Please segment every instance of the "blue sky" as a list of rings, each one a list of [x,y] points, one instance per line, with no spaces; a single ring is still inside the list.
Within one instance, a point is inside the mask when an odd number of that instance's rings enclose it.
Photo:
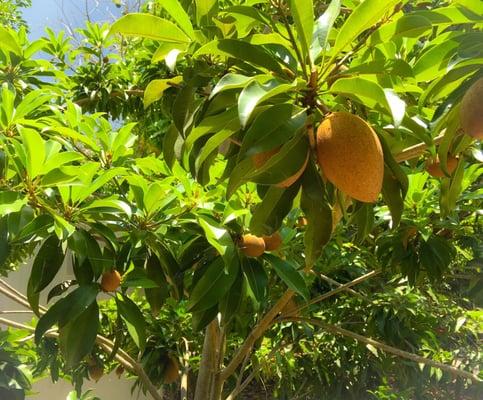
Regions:
[[[55,31],[73,29],[83,26],[86,19],[86,7],[92,21],[111,21],[117,18],[121,15],[121,10],[115,6],[112,0],[32,0],[32,7],[23,10],[23,14],[30,27],[30,39],[36,39],[44,35],[44,30],[47,25]]]

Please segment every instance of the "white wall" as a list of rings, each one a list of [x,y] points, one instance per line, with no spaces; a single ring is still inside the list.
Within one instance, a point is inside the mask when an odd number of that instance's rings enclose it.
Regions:
[[[114,373],[102,377],[97,383],[85,380],[83,390],[93,389],[93,394],[97,396],[102,400],[146,400],[149,398],[142,394],[138,394],[137,389],[131,396],[131,387],[135,380],[123,378],[119,379]],[[70,382],[61,380],[54,384],[49,377],[34,383],[33,390],[35,394],[26,398],[30,400],[65,400],[66,396],[73,388]],[[11,273],[6,280],[9,284],[21,292],[26,293],[27,282],[30,273],[31,265],[27,264],[16,271]],[[41,296],[40,303],[46,305],[46,297],[51,287],[63,281],[73,278],[72,268],[68,262],[61,269],[55,279],[49,287],[44,290]],[[0,294],[0,311],[11,310],[25,310],[24,308],[13,301]],[[27,322],[31,320],[32,314],[10,314],[3,317],[20,322]],[[4,329],[3,325],[0,329]]]

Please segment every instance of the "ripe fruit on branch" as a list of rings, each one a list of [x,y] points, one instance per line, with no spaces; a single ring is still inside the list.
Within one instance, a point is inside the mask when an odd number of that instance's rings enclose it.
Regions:
[[[384,172],[384,163],[382,147],[378,138],[373,129],[361,118],[347,112],[336,112],[327,117],[319,126],[317,132],[317,154],[318,162],[326,178],[340,190],[351,197],[362,202],[375,202],[381,190]]]
[[[104,371],[102,366],[98,364],[94,365],[92,365],[88,367],[88,372],[90,379],[95,381],[96,382],[100,380],[104,374]]]
[[[460,117],[461,127],[465,133],[479,140],[483,139],[483,78],[481,78],[473,84],[465,94],[461,102]]]
[[[441,167],[439,159],[429,160],[426,164],[426,169],[428,173],[434,177],[439,177],[437,178],[445,177],[446,175]],[[447,158],[447,170],[450,175],[454,172],[458,164],[458,158],[449,155]]]
[[[113,270],[103,273],[101,280],[101,289],[106,292],[112,292],[114,291],[120,286],[121,282],[121,277],[120,273],[116,270]]]
[[[246,234],[242,236],[240,241],[239,246],[241,250],[246,256],[253,257],[259,257],[264,253],[265,249],[265,243],[263,238],[250,234]]]
[[[174,382],[178,379],[179,375],[179,364],[177,360],[174,356],[170,355],[167,358],[167,360],[164,371],[163,376],[163,380],[165,384],[170,384]]]
[[[282,238],[279,232],[276,232],[271,235],[264,235],[263,238],[265,245],[265,250],[268,251],[272,251],[277,250],[280,246],[282,242]]]

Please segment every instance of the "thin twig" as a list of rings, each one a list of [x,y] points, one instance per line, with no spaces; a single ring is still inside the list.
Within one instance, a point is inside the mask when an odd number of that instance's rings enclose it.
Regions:
[[[360,342],[371,345],[384,351],[413,361],[427,365],[449,372],[454,375],[469,379],[475,383],[483,382],[478,376],[477,376],[469,372],[461,370],[450,365],[445,364],[396,348],[375,340],[361,335],[332,324],[328,324],[318,320],[298,317],[288,317],[283,320],[295,322],[303,322],[321,327],[331,333],[340,335],[350,337]]]
[[[329,283],[339,287],[344,285],[323,274],[319,273],[319,275],[321,278]],[[345,288],[344,290],[351,294],[360,298],[364,298],[364,296],[354,290],[350,288]]]
[[[304,304],[297,308],[294,312],[299,312],[304,309],[316,303],[320,302],[341,292],[349,288],[365,281],[377,275],[382,271],[379,270],[374,270],[357,278],[332,290],[328,292],[316,297]]]

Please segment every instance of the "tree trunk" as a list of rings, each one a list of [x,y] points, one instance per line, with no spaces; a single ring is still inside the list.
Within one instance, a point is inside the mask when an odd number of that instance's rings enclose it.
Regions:
[[[206,328],[204,341],[201,358],[200,367],[198,374],[196,385],[194,400],[219,400],[212,398],[212,389],[215,383],[215,377],[218,371],[217,354],[219,350],[220,332],[218,321],[216,317]]]

